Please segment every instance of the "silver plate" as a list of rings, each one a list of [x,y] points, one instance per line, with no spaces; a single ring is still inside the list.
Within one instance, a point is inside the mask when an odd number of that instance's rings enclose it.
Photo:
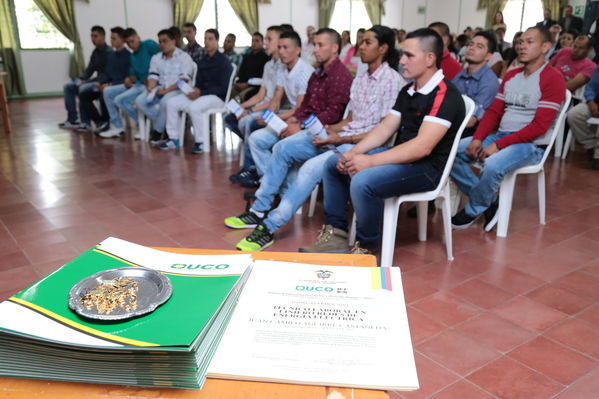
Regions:
[[[88,318],[104,320],[119,320],[126,319],[146,314],[151,312],[169,299],[172,293],[172,285],[168,277],[155,270],[138,267],[123,267],[102,271],[94,274],[83,279],[73,286],[69,293],[69,307],[78,314]],[[90,290],[94,289],[99,285],[105,282],[120,277],[129,277],[136,281],[138,285],[137,298],[137,307],[133,310],[128,311],[121,307],[118,307],[108,314],[103,313],[99,313],[96,306],[88,309],[82,304],[81,300]]]

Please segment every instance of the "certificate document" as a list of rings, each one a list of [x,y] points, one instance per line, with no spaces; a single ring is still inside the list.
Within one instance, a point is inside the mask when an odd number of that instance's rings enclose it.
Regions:
[[[258,260],[242,293],[235,311],[209,368],[208,377],[219,378],[392,390],[412,390],[419,389],[399,268],[390,268],[312,265]]]

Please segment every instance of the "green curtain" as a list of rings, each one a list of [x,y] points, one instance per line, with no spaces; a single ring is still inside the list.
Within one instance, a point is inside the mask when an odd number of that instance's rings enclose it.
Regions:
[[[204,0],[174,0],[173,17],[174,25],[180,28],[182,28],[185,23],[190,22],[194,23],[200,13]]]
[[[0,56],[3,62],[4,70],[7,74],[4,79],[7,93],[8,96],[25,94],[25,86],[22,75],[22,71],[13,21],[10,0],[0,0]]]
[[[318,24],[319,28],[328,27],[329,25],[334,11],[336,0],[318,0],[319,5],[318,20]]]
[[[228,0],[235,13],[239,18],[242,22],[247,31],[251,34],[255,32],[259,31],[259,24],[258,9],[256,0]]]
[[[373,25],[381,24],[381,19],[382,15],[385,15],[385,0],[363,0],[368,15],[370,20]]]
[[[75,17],[73,0],[34,0],[35,3],[49,20],[56,28],[62,34],[73,43],[73,49],[71,50],[69,72],[70,76],[73,77],[80,75],[85,69],[85,63],[81,44],[76,24]]]
[[[543,7],[551,10],[551,18],[557,21],[561,17],[560,13],[561,7],[568,5],[569,1],[567,0],[542,0]]]

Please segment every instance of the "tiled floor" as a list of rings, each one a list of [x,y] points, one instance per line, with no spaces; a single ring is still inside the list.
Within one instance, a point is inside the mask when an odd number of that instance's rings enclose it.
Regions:
[[[442,227],[438,214],[430,218],[428,243],[417,242],[416,223],[401,213],[394,261],[402,270],[421,389],[412,393],[391,393],[392,398],[561,398],[591,399],[599,397],[599,193],[599,172],[590,170],[582,152],[574,152],[565,163],[551,158],[547,163],[547,225],[538,225],[536,186],[535,178],[519,177],[508,239],[497,239],[494,233],[483,233],[480,225],[454,233],[454,262],[447,262],[442,237]],[[99,140],[90,135],[60,130],[55,125],[65,117],[60,99],[13,102],[11,108],[14,132],[9,138],[0,133],[0,300],[8,297],[106,237],[115,236],[146,245],[230,249],[246,232],[229,230],[222,225],[223,218],[243,211],[242,189],[229,183],[226,177],[237,170],[237,152],[230,140],[218,135],[217,151],[199,156],[154,150],[145,144],[122,139]],[[298,216],[278,234],[273,251],[295,251],[299,246],[311,243],[323,219],[320,203],[315,217]]]

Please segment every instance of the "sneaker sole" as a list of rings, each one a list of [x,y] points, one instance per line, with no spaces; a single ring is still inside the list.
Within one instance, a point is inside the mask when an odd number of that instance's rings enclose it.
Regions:
[[[253,252],[259,252],[273,245],[274,244],[274,240],[265,245],[259,249],[255,250],[252,250],[242,249],[236,246],[236,249],[240,251]]]
[[[461,225],[454,225],[452,222],[452,228],[456,230],[460,230],[469,228],[470,227],[474,224],[475,220],[473,220],[473,221],[467,224]]]
[[[305,253],[324,253],[343,254],[349,254],[350,252],[350,250],[349,249],[345,250],[339,250],[323,251],[315,252],[309,251],[304,248],[300,248],[299,247],[298,252]]]
[[[494,216],[489,222],[485,224],[484,228],[485,232],[489,232],[493,230],[496,225],[498,221],[498,212],[497,210]]]
[[[252,224],[236,225],[232,225],[225,223],[225,226],[234,229],[246,229],[251,228],[253,229],[257,227],[257,224]]]

